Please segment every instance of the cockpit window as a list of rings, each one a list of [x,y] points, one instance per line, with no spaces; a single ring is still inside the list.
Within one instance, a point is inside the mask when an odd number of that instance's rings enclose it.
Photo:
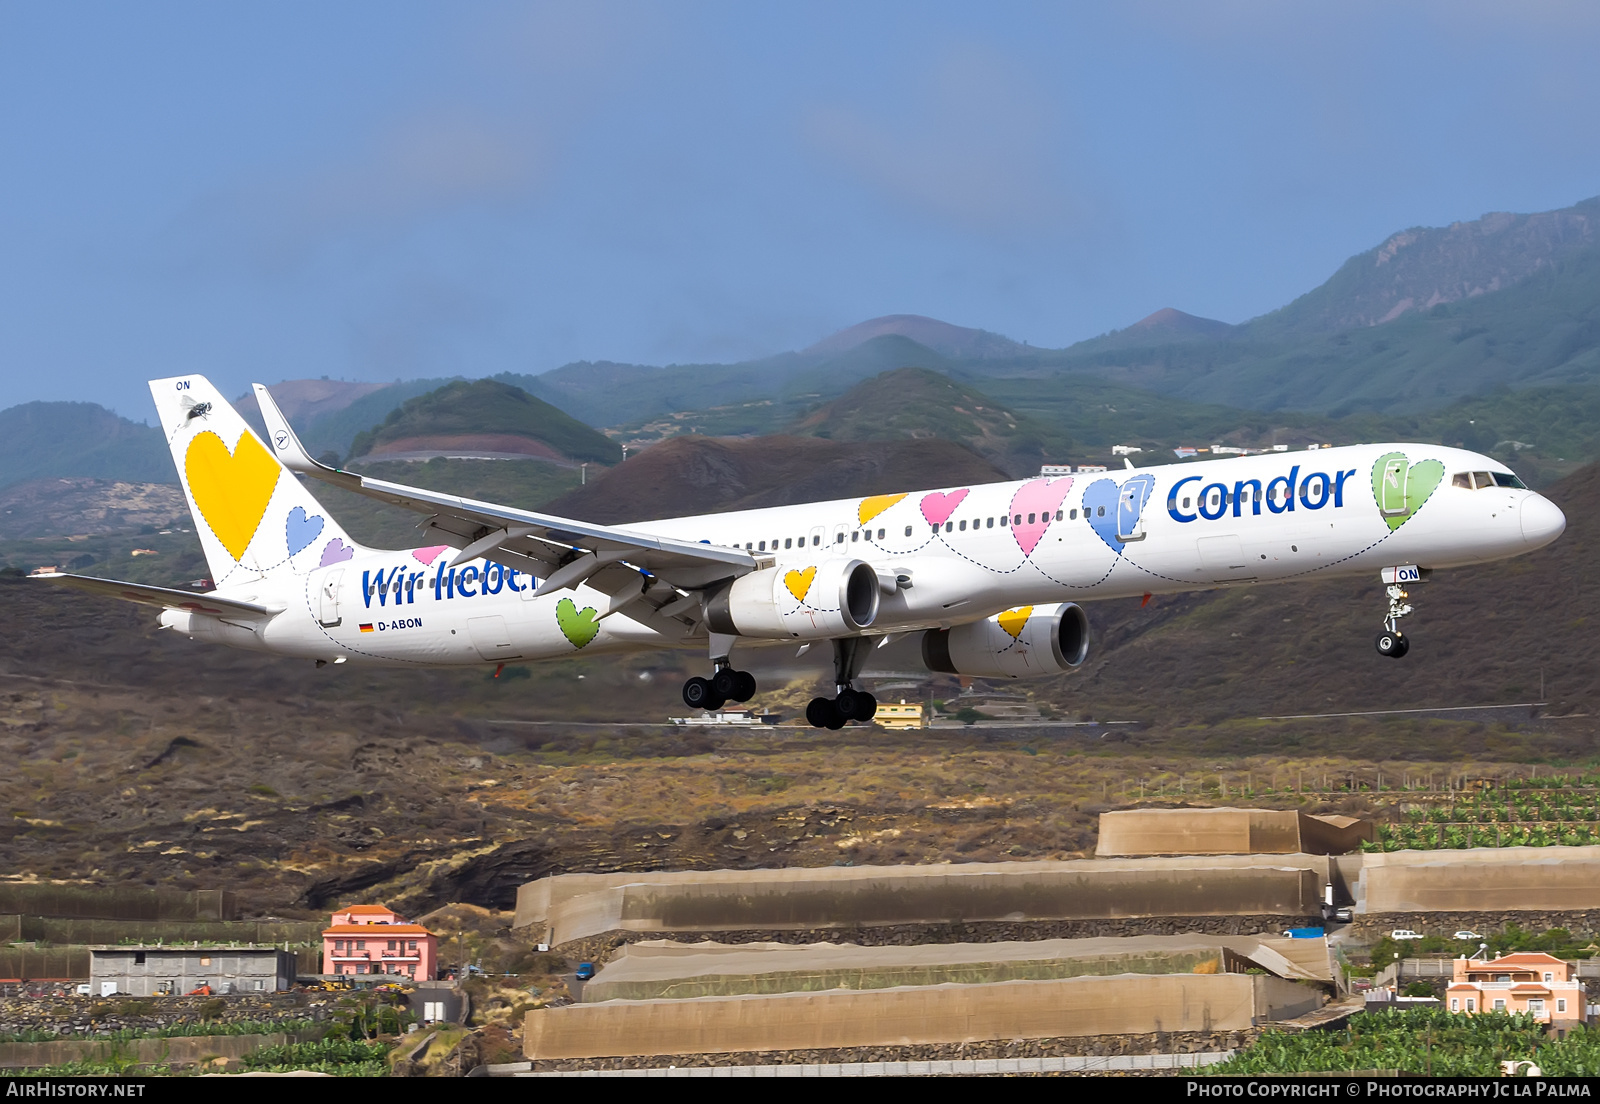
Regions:
[[[1520,489],[1526,489],[1526,485],[1515,474],[1504,472],[1463,472],[1452,475],[1452,486],[1470,489],[1483,489],[1497,487]]]

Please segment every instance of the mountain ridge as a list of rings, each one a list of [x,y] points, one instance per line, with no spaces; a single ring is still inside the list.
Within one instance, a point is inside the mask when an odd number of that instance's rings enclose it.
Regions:
[[[351,444],[351,457],[371,459],[417,458],[449,451],[469,451],[552,460],[613,463],[621,459],[621,447],[585,424],[515,386],[495,380],[457,381],[406,401],[387,416],[382,423],[358,435]]]

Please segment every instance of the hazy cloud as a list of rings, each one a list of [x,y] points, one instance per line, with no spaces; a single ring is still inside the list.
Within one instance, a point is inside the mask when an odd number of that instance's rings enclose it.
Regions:
[[[512,203],[527,195],[539,178],[535,141],[465,113],[434,112],[409,118],[382,132],[350,154],[303,171],[216,191],[195,202],[172,229],[178,255],[189,265],[203,269],[238,263],[266,272],[292,271],[310,260],[324,246],[343,239],[375,244],[406,232],[420,222],[470,207]]]
[[[974,229],[1003,233],[1060,229],[1077,220],[1081,203],[1058,157],[1066,129],[1053,98],[1021,76],[1015,63],[991,48],[963,47],[947,53],[921,75],[914,101],[893,115],[837,104],[812,108],[803,119],[803,135],[814,149],[889,197]]]

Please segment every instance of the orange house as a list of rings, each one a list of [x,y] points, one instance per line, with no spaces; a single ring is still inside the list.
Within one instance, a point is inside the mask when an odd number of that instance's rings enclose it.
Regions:
[[[1543,953],[1514,953],[1489,961],[1459,958],[1454,961],[1453,980],[1445,995],[1451,1011],[1469,1014],[1497,1011],[1531,1015],[1536,1021],[1557,1026],[1570,1026],[1584,1021],[1586,1014],[1584,986],[1577,978],[1575,965]]]
[[[361,975],[365,974],[398,975],[414,980],[433,980],[437,969],[437,936],[420,925],[409,923],[393,911],[381,906],[357,905],[333,913],[330,927],[324,931],[323,974]]]

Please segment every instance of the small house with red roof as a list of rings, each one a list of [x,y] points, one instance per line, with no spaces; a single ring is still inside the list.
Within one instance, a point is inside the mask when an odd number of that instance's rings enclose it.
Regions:
[[[437,936],[421,925],[411,923],[384,906],[356,905],[332,913],[330,927],[324,931],[323,973],[327,975],[392,975],[419,981],[433,980],[437,967]]]
[[[1445,996],[1451,1012],[1470,1014],[1496,1011],[1531,1015],[1536,1021],[1559,1027],[1570,1027],[1584,1021],[1586,1016],[1586,995],[1575,965],[1543,953],[1522,952],[1505,955],[1490,961],[1462,958],[1454,960],[1453,978]]]

